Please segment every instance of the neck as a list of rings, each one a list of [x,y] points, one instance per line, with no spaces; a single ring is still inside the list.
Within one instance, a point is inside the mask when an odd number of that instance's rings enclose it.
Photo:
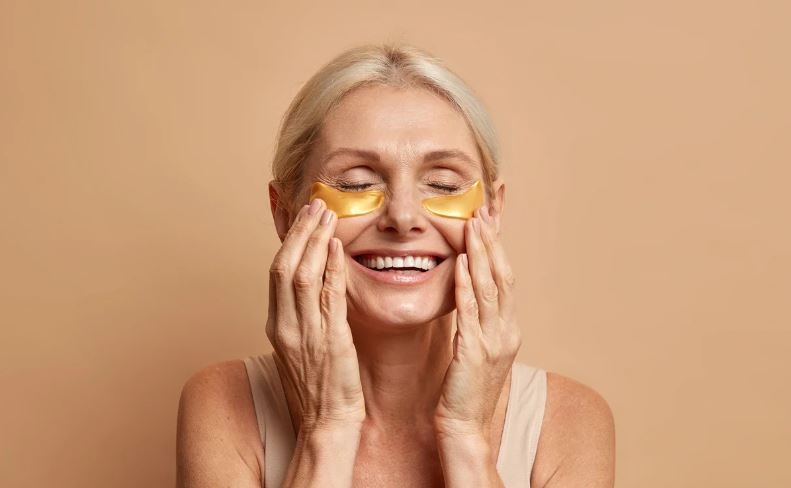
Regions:
[[[407,331],[395,332],[350,323],[357,352],[367,417],[366,424],[376,430],[417,427],[426,428],[432,425],[433,416],[439,397],[447,368],[453,356],[452,343],[452,312],[433,321],[412,327]]]

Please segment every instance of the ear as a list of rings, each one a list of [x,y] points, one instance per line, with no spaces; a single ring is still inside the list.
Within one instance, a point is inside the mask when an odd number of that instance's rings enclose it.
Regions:
[[[292,221],[292,217],[288,208],[285,204],[284,193],[280,184],[273,180],[269,182],[269,188],[270,206],[273,218],[278,235],[282,243],[290,228]]]
[[[489,205],[489,210],[490,214],[494,220],[497,234],[500,234],[502,214],[504,209],[505,191],[505,185],[503,180],[498,178],[498,179],[494,181],[492,185],[493,191],[493,198]]]

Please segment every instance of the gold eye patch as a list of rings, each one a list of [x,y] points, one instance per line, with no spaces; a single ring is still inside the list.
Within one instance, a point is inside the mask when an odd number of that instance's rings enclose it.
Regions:
[[[320,198],[327,204],[328,208],[335,212],[339,218],[362,215],[372,212],[381,206],[384,200],[384,192],[379,191],[346,192],[331,187],[320,182],[314,182],[311,188],[310,200]],[[484,200],[483,189],[479,179],[464,193],[457,195],[444,195],[427,198],[422,201],[422,206],[428,211],[439,216],[462,219],[468,219],[472,217],[475,209],[481,206]]]
[[[315,198],[320,198],[326,203],[328,208],[336,213],[339,218],[362,215],[369,213],[377,209],[381,205],[384,200],[384,192],[377,191],[346,192],[330,187],[320,182],[316,182],[312,184],[310,202]]]
[[[473,216],[475,209],[483,205],[484,200],[483,189],[479,179],[464,193],[456,195],[445,195],[428,198],[423,200],[422,204],[425,209],[437,215],[453,218],[464,219],[468,219]]]

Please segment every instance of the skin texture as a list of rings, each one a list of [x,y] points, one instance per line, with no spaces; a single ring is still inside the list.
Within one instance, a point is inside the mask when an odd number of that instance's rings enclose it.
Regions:
[[[373,213],[339,220],[320,205],[313,215],[304,206],[291,209],[280,205],[277,185],[270,185],[274,219],[283,245],[270,270],[270,314],[266,331],[275,348],[298,442],[285,486],[502,486],[494,467],[502,431],[511,365],[522,341],[513,296],[514,279],[498,237],[506,187],[501,181],[494,182],[491,200],[468,221],[435,216],[421,208],[422,199],[445,194],[437,185],[468,186],[483,175],[475,143],[463,117],[442,99],[425,90],[365,87],[351,93],[327,116],[316,147],[305,165],[306,182],[321,181],[329,185],[371,183],[365,190],[385,190],[388,202]],[[185,385],[180,402],[178,448],[180,486],[259,486],[265,466],[244,364],[233,360],[196,373]],[[598,393],[568,378],[548,372],[548,400],[531,482],[535,487],[572,486],[612,487],[614,468],[614,428],[610,409]],[[419,250],[444,257],[430,281],[406,286],[374,281],[351,256],[374,249],[394,251]],[[469,161],[447,157],[431,161],[424,160],[427,153],[450,148],[467,154]],[[326,159],[341,148],[363,149],[372,153],[365,156],[346,153]],[[452,312],[458,308],[458,334],[453,335]],[[345,314],[339,306],[345,296]],[[329,247],[331,235],[338,241]]]

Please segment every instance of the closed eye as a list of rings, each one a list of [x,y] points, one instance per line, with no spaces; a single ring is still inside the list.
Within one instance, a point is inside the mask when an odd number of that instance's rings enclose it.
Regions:
[[[360,183],[354,184],[346,183],[337,184],[339,188],[345,191],[360,191],[373,186],[373,183]],[[428,185],[431,187],[446,193],[454,193],[460,190],[460,187],[456,185],[449,185],[439,184],[433,183]]]
[[[344,183],[337,186],[344,191],[360,191],[365,189],[373,185],[372,183],[366,183],[352,184]]]
[[[459,186],[453,185],[434,184],[430,184],[431,187],[447,193],[452,193],[457,192],[460,188]]]

